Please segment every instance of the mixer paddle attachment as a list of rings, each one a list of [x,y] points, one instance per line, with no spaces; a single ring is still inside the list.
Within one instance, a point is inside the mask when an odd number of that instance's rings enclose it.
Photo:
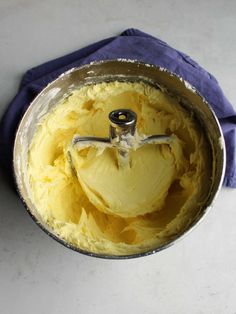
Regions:
[[[110,125],[109,137],[105,138],[89,136],[81,136],[75,135],[72,141],[72,147],[87,147],[92,146],[103,147],[116,148],[118,164],[119,168],[123,168],[129,165],[129,155],[130,150],[134,149],[134,150],[146,144],[169,144],[173,141],[174,135],[161,135],[141,136],[137,134],[136,128],[137,116],[135,112],[131,110],[127,109],[120,109],[112,111],[109,115]],[[70,163],[71,163],[73,168],[73,163],[70,152],[69,154]]]

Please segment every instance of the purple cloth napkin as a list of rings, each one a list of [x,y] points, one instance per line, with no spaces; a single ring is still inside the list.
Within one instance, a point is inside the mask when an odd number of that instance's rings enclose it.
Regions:
[[[86,64],[92,61],[121,58],[133,59],[163,67],[182,77],[197,89],[211,105],[219,120],[223,131],[226,144],[227,161],[226,172],[224,180],[224,185],[236,188],[236,113],[231,105],[224,95],[215,78],[209,73],[201,67],[187,55],[174,49],[161,40],[135,29],[128,29],[119,36],[105,39],[67,55],[45,63],[29,70],[25,74],[22,79],[18,93],[9,105],[1,121],[0,128],[1,137],[0,142],[1,153],[0,154],[1,164],[8,173],[12,174],[12,152],[15,134],[19,121],[31,102],[44,87],[66,70]]]

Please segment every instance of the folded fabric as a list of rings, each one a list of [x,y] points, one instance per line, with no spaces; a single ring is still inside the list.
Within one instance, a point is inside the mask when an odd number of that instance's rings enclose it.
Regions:
[[[22,116],[32,101],[41,90],[49,83],[55,79],[62,73],[71,68],[80,66],[95,61],[121,58],[138,60],[139,61],[152,64],[163,67],[180,76],[193,85],[208,102],[215,112],[220,122],[223,131],[226,144],[226,150],[227,158],[224,185],[236,188],[236,113],[231,105],[224,95],[216,79],[187,55],[171,47],[164,42],[150,35],[135,29],[128,29],[118,36],[102,40],[65,56],[53,60],[31,69],[25,73],[22,79],[18,93],[9,105],[5,113],[2,118],[0,126],[0,143],[1,155],[0,153],[1,166],[10,174],[12,174],[12,156],[15,133],[19,122]]]

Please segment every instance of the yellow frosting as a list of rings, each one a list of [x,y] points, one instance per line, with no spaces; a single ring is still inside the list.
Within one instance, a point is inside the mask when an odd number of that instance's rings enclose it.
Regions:
[[[146,251],[163,244],[188,225],[206,199],[205,187],[210,185],[211,168],[208,144],[203,133],[190,113],[181,107],[177,100],[160,90],[143,83],[112,82],[85,86],[75,91],[60,103],[42,119],[33,138],[30,149],[28,169],[32,198],[43,220],[49,224],[62,239],[82,249],[98,253],[120,255],[126,255]],[[130,161],[128,167],[118,168],[116,149],[99,146],[79,147],[71,145],[74,135],[108,137],[109,131],[108,113],[118,108],[126,108],[135,111],[137,115],[137,130],[140,135],[167,134],[175,134],[174,140],[169,144],[156,145],[148,144],[130,151]]]

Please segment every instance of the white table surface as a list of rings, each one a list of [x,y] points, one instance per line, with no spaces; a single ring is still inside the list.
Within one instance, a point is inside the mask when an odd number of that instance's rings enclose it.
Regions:
[[[1,178],[0,207],[0,314],[11,314],[120,313],[195,314],[236,314],[236,189],[222,189],[211,211],[200,225],[187,237],[169,249],[148,257],[121,261],[105,260],[87,257],[69,250],[50,238],[38,228],[26,212],[16,195]],[[171,1],[125,0],[116,1],[102,0],[97,1],[61,0],[0,0],[0,107],[2,113],[17,90],[21,75],[29,68],[82,47],[97,40],[118,34],[128,27],[134,27],[149,32],[188,54],[216,76],[229,100],[236,106],[236,0]]]

